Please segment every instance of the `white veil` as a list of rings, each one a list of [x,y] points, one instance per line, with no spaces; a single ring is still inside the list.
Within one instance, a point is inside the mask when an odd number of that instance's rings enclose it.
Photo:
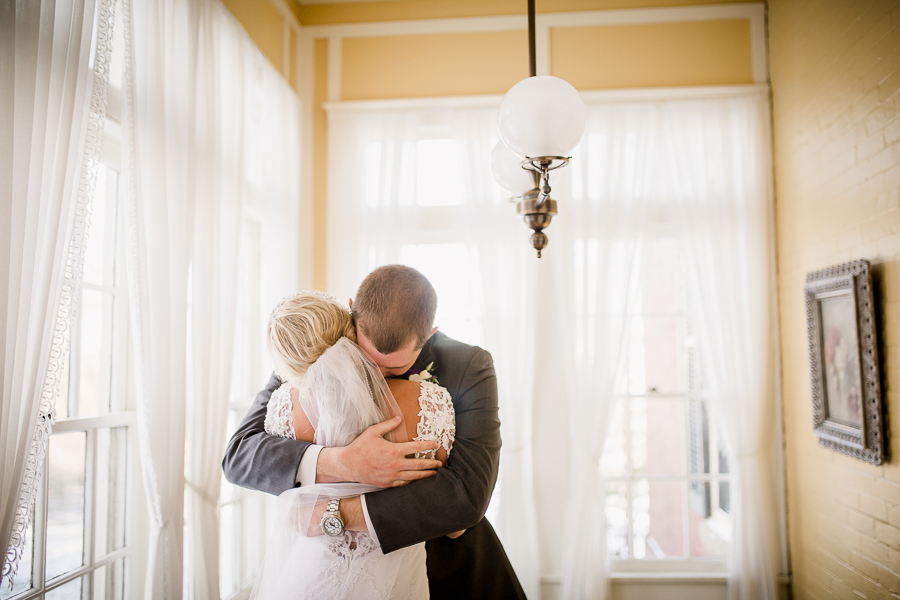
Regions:
[[[308,370],[299,387],[299,403],[315,430],[314,443],[327,447],[346,446],[367,428],[401,413],[379,369],[355,343],[346,338],[342,338],[324,353]],[[357,483],[307,485],[286,491],[277,498],[274,526],[262,568],[253,592],[253,598],[278,598],[293,597],[322,583],[315,578],[324,568],[323,561],[330,560],[326,550],[331,541],[327,536],[307,537],[314,506],[330,499],[353,497],[382,489],[374,486]],[[401,564],[400,552],[383,556],[377,548],[379,579],[393,582]],[[395,442],[407,441],[408,437],[402,424],[384,437]]]

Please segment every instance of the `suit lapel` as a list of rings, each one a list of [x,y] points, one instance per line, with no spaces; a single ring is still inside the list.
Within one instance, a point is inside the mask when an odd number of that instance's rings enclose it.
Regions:
[[[433,348],[435,339],[438,333],[435,333],[435,335],[431,336],[426,342],[412,368],[422,370],[432,362],[434,361],[434,355]]]

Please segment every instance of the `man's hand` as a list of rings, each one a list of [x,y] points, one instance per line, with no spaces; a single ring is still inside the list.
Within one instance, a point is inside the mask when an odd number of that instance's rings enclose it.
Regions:
[[[316,483],[355,482],[382,487],[399,487],[413,481],[436,475],[436,469],[442,465],[438,460],[406,458],[406,456],[438,448],[438,443],[434,441],[415,441],[399,443],[393,443],[383,439],[384,435],[398,426],[402,419],[398,416],[378,424],[372,425],[349,445],[345,447],[323,448],[319,454],[316,469]]]

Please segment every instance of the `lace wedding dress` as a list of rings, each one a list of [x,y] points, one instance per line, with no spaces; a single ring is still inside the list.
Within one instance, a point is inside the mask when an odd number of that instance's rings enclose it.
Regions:
[[[429,598],[424,542],[384,555],[372,537],[365,533],[349,532],[335,538],[324,535],[308,538],[302,533],[309,528],[313,506],[332,498],[345,498],[376,491],[376,487],[359,484],[318,484],[291,489],[278,497],[272,537],[253,597],[266,600],[299,599],[355,600],[384,599],[425,599]],[[298,392],[300,405],[316,431],[315,443],[325,446],[345,446],[367,427],[400,412],[376,366],[353,343],[344,338],[322,355],[308,371]],[[450,454],[455,435],[455,413],[447,389],[424,381],[420,386],[417,440],[435,440]],[[268,404],[265,426],[267,433],[293,439],[291,385],[286,383],[273,393]],[[392,441],[407,441],[404,433],[393,433]],[[434,459],[436,449],[416,456]]]

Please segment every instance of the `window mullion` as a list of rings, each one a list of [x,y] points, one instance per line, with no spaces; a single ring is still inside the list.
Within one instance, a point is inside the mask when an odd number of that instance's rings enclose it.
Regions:
[[[82,316],[83,310],[76,309],[74,313],[74,318],[71,328],[71,332],[69,354],[69,373],[68,382],[64,382],[68,387],[67,404],[68,402],[67,417],[73,417],[79,414],[80,368],[80,342],[82,326]],[[83,307],[84,297],[83,287],[78,300],[79,306]]]
[[[682,498],[683,516],[684,540],[683,545],[686,559],[692,558],[690,519],[690,498],[691,476],[690,448],[691,444],[690,429],[690,400],[681,400],[683,407],[682,413],[684,416],[682,424],[685,443],[683,445],[682,451],[686,474],[685,480],[682,486],[683,500]]]
[[[34,517],[33,530],[33,587],[41,591],[45,590],[47,532],[49,481],[49,442],[42,468],[42,476],[37,495]]]
[[[633,506],[634,496],[633,492],[634,482],[633,456],[632,449],[632,404],[630,398],[626,398],[624,402],[624,410],[626,438],[626,464],[627,468],[626,501],[627,545],[630,559],[635,559],[634,548],[634,530],[633,523],[634,513]]]
[[[98,432],[96,428],[87,430],[87,452],[85,474],[85,478],[84,543],[84,556],[83,565],[89,568],[91,575],[87,577],[88,585],[88,598],[93,598],[93,574],[95,531],[97,480],[97,446]]]

